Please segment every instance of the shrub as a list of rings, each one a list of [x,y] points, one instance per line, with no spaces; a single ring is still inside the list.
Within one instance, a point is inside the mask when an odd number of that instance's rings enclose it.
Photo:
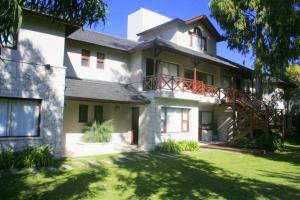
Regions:
[[[12,149],[9,149],[2,151],[0,155],[0,169],[7,169],[13,167],[13,166],[15,162],[15,157]]]
[[[195,141],[182,141],[178,142],[178,143],[181,149],[181,151],[199,151],[200,147],[198,143]]]
[[[157,150],[160,151],[170,153],[180,153],[181,151],[181,149],[179,145],[176,141],[172,140],[169,140],[161,143],[157,146]]]
[[[19,167],[33,168],[36,167],[43,167],[50,166],[53,162],[53,157],[52,152],[49,146],[41,146],[39,147],[30,147],[21,152],[17,153],[16,158],[16,166]]]
[[[2,169],[6,169],[14,167],[22,168],[23,167],[31,168],[36,167],[43,167],[50,166],[53,162],[53,155],[51,150],[49,146],[41,146],[39,147],[30,147],[20,152],[14,152],[10,149],[3,151],[0,155],[0,168]]]
[[[111,134],[113,130],[112,126],[112,122],[111,120],[107,120],[102,123],[99,123],[95,122],[90,125],[84,127],[83,130],[84,135],[83,136],[83,141],[86,142],[90,143],[105,142],[109,142],[111,139]]]
[[[160,143],[157,147],[157,150],[160,151],[170,153],[179,153],[183,151],[198,151],[200,148],[197,142],[193,141],[177,141],[179,142],[172,140],[168,140],[168,141]]]
[[[237,139],[230,145],[234,146],[232,147],[243,148],[262,149],[274,152],[274,151],[282,149],[283,146],[281,141],[282,137],[280,132],[269,132],[269,134],[267,134],[261,131],[258,132],[257,131],[254,137],[254,138],[241,137]]]
[[[233,143],[231,144],[233,147],[240,148],[246,148],[248,145],[250,141],[247,137],[240,137],[233,141]]]

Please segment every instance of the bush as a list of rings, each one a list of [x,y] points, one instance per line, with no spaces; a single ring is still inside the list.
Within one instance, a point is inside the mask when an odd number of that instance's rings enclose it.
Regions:
[[[1,152],[0,157],[0,169],[7,169],[13,167],[13,166],[15,162],[15,157],[12,149],[8,149],[6,150]]]
[[[170,153],[179,153],[183,151],[198,151],[200,148],[197,142],[193,141],[177,141],[179,142],[172,140],[168,140],[168,141],[160,143],[157,147],[157,150],[160,151]]]
[[[43,167],[50,166],[53,162],[53,156],[50,148],[48,147],[50,146],[42,146],[40,147],[30,147],[25,150],[21,152],[17,153],[16,160],[16,166],[19,167],[33,168],[36,167]]]
[[[180,147],[181,151],[199,151],[200,147],[198,143],[195,141],[182,141],[178,142],[178,143]]]
[[[256,131],[255,137],[250,139],[246,137],[241,137],[235,140],[231,145],[234,147],[241,148],[260,149],[266,150],[274,152],[274,151],[282,149],[283,146],[281,141],[282,137],[281,133],[279,132],[271,132],[268,134],[265,133],[261,131],[257,132]]]
[[[3,151],[0,155],[0,168],[2,169],[6,169],[14,167],[22,168],[24,167],[28,168],[39,167],[43,167],[50,166],[53,162],[53,155],[51,150],[49,146],[41,146],[39,147],[30,147],[20,152],[14,152],[10,149]]]
[[[247,137],[240,137],[233,141],[233,143],[231,144],[233,147],[240,148],[246,148],[248,145],[250,141]]]
[[[83,141],[86,142],[90,143],[105,142],[109,142],[111,139],[111,134],[113,130],[112,127],[112,122],[111,120],[107,120],[102,123],[99,123],[95,122],[90,125],[84,127],[83,130],[84,135],[83,136]]]

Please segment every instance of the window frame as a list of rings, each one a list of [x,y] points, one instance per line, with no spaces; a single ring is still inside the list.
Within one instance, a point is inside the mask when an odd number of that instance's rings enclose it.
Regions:
[[[196,47],[194,45],[196,44],[193,44],[193,37],[196,37],[201,40],[201,48],[198,50],[202,50],[206,52],[207,52],[207,37],[204,37],[202,34],[202,32],[200,28],[199,27],[195,27],[194,26],[193,31],[189,31],[190,39],[190,46],[194,48]]]
[[[159,70],[161,75],[171,76],[172,75],[164,74],[162,72],[163,70],[161,65],[159,64],[164,63],[170,65],[176,65],[176,77],[178,77],[180,72],[180,65],[177,63],[163,60],[159,60],[158,65]]]
[[[1,139],[10,138],[38,138],[42,135],[40,134],[41,130],[42,122],[41,124],[42,106],[42,99],[27,98],[9,97],[0,97],[0,99],[8,100],[8,102],[11,101],[23,101],[21,100],[28,101],[33,101],[37,102],[38,109],[38,113],[36,129],[36,135],[28,136],[22,135],[16,136],[11,133],[13,131],[6,131],[11,135],[1,136],[0,137],[0,141]],[[8,121],[7,127],[9,127],[11,129],[10,127],[12,122],[10,121]],[[9,113],[7,117],[9,117],[11,118]],[[10,107],[12,105],[8,103]],[[9,112],[12,112],[10,111],[12,110],[8,111]],[[11,119],[7,119],[10,120],[12,120]]]
[[[88,109],[89,111],[88,106],[87,104],[79,104],[78,109],[79,109],[78,112],[78,123],[88,123]],[[82,121],[81,118],[81,111],[80,107],[82,107],[83,105],[86,109],[86,120]]]
[[[211,76],[212,84],[208,84],[206,83],[204,84],[210,85],[214,85],[214,75],[210,73],[205,72],[197,70],[196,71],[196,80],[201,81],[204,83],[203,76],[203,74]],[[190,71],[193,75],[193,72],[194,74],[193,69],[189,68],[185,68],[184,71],[184,79],[185,77],[186,79],[185,73],[186,71]],[[198,80],[197,76],[198,74],[200,78]],[[191,79],[189,78],[187,78],[187,79]]]
[[[81,66],[86,67],[90,67],[90,61],[91,51],[87,49],[81,49]],[[87,61],[88,64],[87,65],[83,65],[82,61],[84,60]],[[88,55],[84,55],[84,51],[89,52]]]
[[[104,116],[103,118],[104,114],[103,105],[95,105],[94,108],[94,121],[98,123],[102,123],[104,120]],[[96,108],[100,108],[101,112],[101,120],[100,121],[96,120]]]
[[[106,55],[105,57],[105,53],[101,52],[97,52],[97,56],[96,54],[97,58],[96,65],[96,69],[104,69],[105,59]],[[102,67],[98,67],[97,68],[98,64],[102,64]],[[104,57],[101,57],[102,55]],[[100,54],[101,56],[99,56]]]
[[[162,126],[160,130],[162,134],[175,133],[188,133],[190,130],[190,108],[171,107],[161,107],[161,115],[162,113],[163,111],[164,119],[161,118],[161,116],[160,117],[160,121],[161,125],[163,120],[163,128]],[[180,109],[181,111],[181,130],[177,132],[168,132],[167,127],[167,110],[169,109]],[[188,120],[183,120],[183,110],[186,110],[187,112],[187,119]],[[183,125],[184,121],[187,123],[187,130],[183,130]]]

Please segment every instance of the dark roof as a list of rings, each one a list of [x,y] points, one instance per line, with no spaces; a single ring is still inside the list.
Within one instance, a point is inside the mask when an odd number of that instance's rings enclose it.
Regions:
[[[198,16],[189,20],[184,20],[177,18],[174,19],[159,25],[149,29],[137,34],[138,36],[146,34],[151,32],[155,30],[158,30],[169,25],[175,24],[188,25],[198,22],[201,22],[207,29],[215,38],[218,41],[223,41],[224,39],[220,34],[215,28],[210,21],[206,15],[202,15]]]
[[[80,41],[92,44],[103,46],[115,49],[126,51],[132,48],[138,44],[137,42],[132,41],[125,39],[120,38],[112,36],[97,32],[86,30],[78,29],[80,30],[78,30],[67,37],[69,39]]]
[[[129,51],[133,52],[138,50],[142,50],[155,47],[158,47],[162,49],[166,49],[170,51],[172,51],[176,53],[180,53],[186,55],[193,56],[201,60],[203,60],[209,62],[220,64],[233,68],[251,72],[252,70],[243,66],[228,60],[224,58],[220,57],[213,56],[208,54],[199,52],[185,47],[183,47],[167,40],[166,40],[159,37],[139,44],[138,45]]]
[[[66,98],[71,99],[95,100],[98,100],[110,102],[131,103],[144,104],[148,104],[149,100],[144,96],[137,91],[133,86],[127,84],[123,84],[103,81],[86,80],[80,79],[76,79],[66,78],[66,85],[65,94]]]

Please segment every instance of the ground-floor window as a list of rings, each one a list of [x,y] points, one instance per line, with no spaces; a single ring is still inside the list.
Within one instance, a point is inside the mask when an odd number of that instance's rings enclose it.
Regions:
[[[94,120],[97,122],[102,123],[103,121],[103,106],[96,105],[94,108]]]
[[[79,107],[79,123],[87,123],[88,121],[88,105],[86,105],[80,104]]]
[[[189,109],[185,108],[176,108],[166,107],[162,107],[161,110],[161,132],[165,133],[170,132],[188,132],[189,130]]]
[[[40,122],[40,114],[41,102],[40,100],[22,99],[8,99],[0,98],[0,137],[16,137],[35,136],[39,136]]]

